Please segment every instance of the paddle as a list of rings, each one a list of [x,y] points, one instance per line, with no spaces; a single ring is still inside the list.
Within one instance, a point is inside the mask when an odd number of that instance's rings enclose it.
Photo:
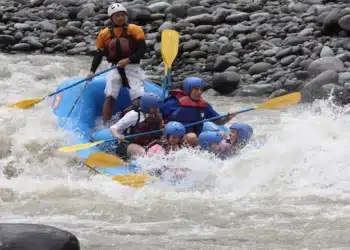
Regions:
[[[105,153],[103,152],[95,152],[90,154],[84,163],[89,166],[97,166],[110,167],[114,167],[124,165],[126,164],[122,159],[114,155]]]
[[[103,168],[108,167],[114,167],[127,166],[127,163],[126,163],[121,159],[117,156],[101,152],[93,152],[84,163],[86,167],[87,167],[93,171],[98,174],[102,174],[98,170],[93,167],[95,166],[103,166]],[[118,182],[122,184],[122,185],[126,185],[137,188],[138,187],[143,187],[148,180],[156,179],[160,179],[158,177],[150,176],[146,174],[129,174],[127,175],[117,175],[112,177],[113,180]]]
[[[59,90],[41,98],[28,99],[24,100],[21,101],[14,104],[8,105],[8,107],[14,108],[27,109],[32,108],[34,105],[39,103],[47,98],[55,95],[61,92],[73,87],[77,85],[93,78],[97,76],[105,73],[117,67],[115,66],[112,67],[101,72],[93,75],[77,82],[71,85]]]
[[[151,176],[144,174],[130,174],[126,175],[120,175],[114,176],[111,178],[115,181],[117,181],[123,185],[126,185],[137,188],[139,187],[143,187],[148,180],[152,180],[159,179],[159,178],[152,176]]]
[[[73,111],[77,104],[79,100],[83,94],[86,88],[90,81],[87,81],[85,84],[84,88],[81,91],[81,92],[78,97],[75,101],[66,118],[65,117],[65,121],[63,123],[62,127],[64,127],[64,126],[68,120]]]
[[[236,112],[236,114],[244,113],[250,111],[254,110],[269,109],[277,109],[284,106],[293,105],[299,103],[301,99],[301,94],[302,93],[298,92],[293,93],[271,99],[258,106],[251,108],[241,110]],[[89,148],[103,143],[117,140],[116,138],[108,140],[101,140],[96,142],[81,144],[59,148],[59,151],[64,152],[73,152]],[[230,115],[226,114],[196,122],[185,125],[185,128],[195,126],[208,121],[212,121],[227,117]],[[155,130],[127,136],[125,136],[125,140],[131,139],[138,136],[148,135],[161,132],[164,130],[162,129],[158,130]]]
[[[164,70],[165,70],[164,74],[165,74],[163,86],[163,100],[166,96],[166,94],[168,89],[171,85],[171,68],[172,64],[176,57],[178,52],[179,38],[179,33],[174,30],[166,29],[162,32],[161,43],[161,52],[164,63]]]

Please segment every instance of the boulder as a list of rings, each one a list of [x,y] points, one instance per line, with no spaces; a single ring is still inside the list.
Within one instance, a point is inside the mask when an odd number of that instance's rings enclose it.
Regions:
[[[3,250],[71,250],[80,250],[80,245],[78,240],[75,235],[67,231],[62,230],[58,228],[39,224],[11,223],[0,223],[0,249]]]

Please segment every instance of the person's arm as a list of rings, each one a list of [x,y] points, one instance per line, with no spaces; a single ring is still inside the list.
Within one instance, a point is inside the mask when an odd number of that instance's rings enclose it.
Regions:
[[[139,61],[143,58],[146,51],[146,47],[145,34],[143,30],[140,26],[134,25],[131,30],[132,31],[132,35],[135,40],[135,45],[134,43],[135,48],[135,52],[133,53],[129,59],[130,59],[130,63],[134,63]]]
[[[103,51],[97,50],[94,54],[93,59],[90,70],[89,74],[91,75],[95,74],[95,73],[97,69],[101,63],[103,58]]]
[[[110,127],[111,130],[115,137],[117,137],[121,139],[124,139],[119,137],[121,136],[120,133],[121,133],[130,127],[136,125],[138,118],[138,113],[132,110],[132,111],[129,112],[121,119],[115,124]],[[140,116],[140,122],[141,120],[142,116],[141,118]]]
[[[213,122],[218,125],[223,125],[227,123],[232,119],[234,118],[236,114],[233,112],[231,111],[227,113],[228,115],[229,116],[220,119],[216,121]]]
[[[230,111],[230,112],[226,113],[228,114],[228,116],[214,121],[213,122],[218,125],[223,125],[230,121],[235,115],[235,113]],[[206,114],[206,119],[214,117],[220,116],[220,114],[216,112],[210,104],[209,103]]]
[[[93,60],[91,64],[89,75],[90,76],[94,74],[101,63],[104,55],[104,30],[103,30],[97,35],[96,40],[96,50],[93,56]]]
[[[138,62],[144,57],[146,50],[146,44],[145,40],[136,40],[135,45],[135,49],[136,49],[134,54],[128,59],[130,59],[130,63],[134,63]]]
[[[162,113],[163,118],[167,118],[172,115],[174,111],[176,111],[179,107],[177,99],[173,98],[172,98],[170,99],[169,99],[165,102],[163,107],[160,109],[161,115]]]

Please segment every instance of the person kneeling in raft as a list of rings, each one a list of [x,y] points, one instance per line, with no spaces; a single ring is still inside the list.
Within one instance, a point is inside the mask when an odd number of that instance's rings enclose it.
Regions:
[[[161,132],[149,135],[145,135],[132,138],[129,143],[123,139],[128,135],[141,133],[156,130],[160,130],[163,126],[162,116],[158,109],[164,105],[163,99],[156,95],[151,93],[147,93],[140,98],[140,106],[138,110],[132,110],[127,113],[115,124],[108,129],[103,129],[94,133],[92,137],[94,141],[110,139],[114,137],[120,142],[117,149],[117,154],[124,159],[134,158],[138,155],[142,155],[146,151],[142,148],[146,146],[156,139],[160,139],[162,135]]]
[[[225,132],[221,131],[218,126],[211,122],[206,122],[203,127],[203,131],[218,131],[223,138],[219,145],[219,149],[221,157],[222,158],[230,157],[238,154],[240,150],[244,148],[248,143],[250,139],[253,134],[253,128],[247,124],[241,123],[233,123],[229,128],[230,133],[229,133],[228,137]]]
[[[223,160],[238,154],[240,150],[244,148],[248,143],[253,133],[253,129],[249,125],[245,124],[234,123],[230,127],[230,133],[229,138],[225,139],[222,134],[220,130],[208,130],[201,133],[198,138],[200,148],[204,150],[208,151],[212,153],[219,158]]]
[[[183,87],[184,91],[178,89],[169,91],[169,97],[164,100],[164,106],[161,110],[164,120],[169,121],[176,121],[180,122],[185,125],[191,123],[200,121],[206,119],[219,116],[220,114],[217,113],[210,104],[205,101],[202,97],[204,87],[205,83],[201,78],[195,77],[187,77],[183,83]],[[186,136],[187,140],[195,146],[197,142],[197,137],[202,130],[202,124],[195,126],[186,129]],[[227,123],[235,116],[235,112],[228,112],[228,116],[225,118],[219,119],[214,122],[215,124],[222,125]]]
[[[227,157],[227,155],[230,151],[230,146],[229,148],[227,143],[227,145],[223,144],[224,140],[224,138],[222,134],[219,130],[213,131],[209,130],[201,133],[198,137],[199,145],[201,149],[209,152],[212,153],[217,157],[223,160]]]
[[[248,143],[250,139],[253,134],[253,130],[252,127],[247,124],[239,123],[233,123],[230,127],[230,131],[229,138],[223,141],[224,146],[222,146],[228,150],[226,150],[227,154],[227,157],[233,156],[238,154],[240,150],[242,150]]]
[[[147,155],[152,155],[158,153],[162,153],[167,154],[171,151],[176,151],[182,148],[183,144],[182,140],[185,135],[186,131],[184,125],[178,122],[169,122],[164,128],[164,137],[160,140],[156,140],[152,142],[145,148]]]
[[[160,140],[156,140],[149,144],[145,149],[148,156],[152,156],[158,153],[167,154],[179,150],[185,146],[183,141],[186,131],[186,129],[182,123],[172,121],[168,123],[164,128],[164,137]],[[162,168],[154,169],[149,172],[150,175],[155,175],[160,177],[167,173],[173,175],[173,179],[179,180],[179,179],[183,178],[190,169],[182,168],[174,168],[167,166],[163,166]]]

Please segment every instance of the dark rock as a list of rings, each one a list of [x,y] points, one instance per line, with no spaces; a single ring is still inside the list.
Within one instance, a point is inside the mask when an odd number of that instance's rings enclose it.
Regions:
[[[226,55],[222,56],[218,56],[215,61],[214,68],[214,69],[216,72],[220,72],[225,71],[228,67],[232,66],[236,66],[237,65],[241,62],[238,58]]]
[[[221,45],[218,51],[219,54],[222,55],[226,54],[232,51],[233,49],[233,47],[231,43],[228,43]]]
[[[233,32],[237,33],[238,34],[243,33],[245,34],[253,32],[256,29],[252,26],[248,26],[243,24],[237,24],[232,27]]]
[[[82,35],[85,33],[82,30],[73,26],[70,26],[66,27],[62,27],[58,29],[56,33],[58,37],[59,36],[62,37],[78,35]]]
[[[258,97],[266,95],[270,95],[274,90],[274,88],[272,84],[254,84],[252,85],[245,85],[241,87],[243,88],[238,89],[236,95],[239,96],[245,97],[248,96]]]
[[[150,4],[148,7],[149,10],[153,13],[159,13],[164,12],[168,7],[172,7],[170,6],[172,5],[166,2],[157,2]]]
[[[304,101],[309,102],[315,100],[315,99],[324,98],[326,93],[325,92],[323,88],[322,90],[322,86],[328,84],[337,84],[338,82],[339,77],[337,72],[333,70],[328,70],[326,71],[321,73],[309,82],[304,85],[302,90],[303,100]]]
[[[327,46],[323,46],[323,47],[320,53],[320,57],[333,57],[334,55],[334,53],[331,48]]]
[[[195,28],[195,32],[200,33],[208,34],[212,32],[213,32],[215,27],[211,25],[200,25]]]
[[[32,49],[30,48],[32,48],[30,44],[24,43],[19,43],[17,44],[16,44],[12,46],[12,50],[17,51],[28,51]]]
[[[238,88],[240,80],[240,76],[236,73],[232,71],[229,71],[221,73],[216,73],[213,75],[212,84],[213,89],[221,94],[228,94],[234,91]]]
[[[294,79],[288,79],[284,82],[283,87],[283,88],[289,91],[289,92],[293,92],[299,90],[299,89],[302,84],[303,83]]]
[[[143,6],[137,6],[139,7],[128,8],[128,18],[129,18],[131,22],[146,22],[151,21],[151,13],[149,9]]]
[[[322,57],[324,58],[320,58],[314,61],[308,66],[307,70],[309,74],[310,77],[314,77],[327,70],[333,70],[337,72],[341,72],[345,70],[343,62],[339,59],[335,57]]]
[[[193,40],[183,43],[182,47],[183,51],[191,51],[199,47],[200,43],[200,41],[198,40]]]
[[[212,15],[205,13],[203,14],[201,14],[189,17],[186,20],[187,22],[192,23],[196,25],[203,24],[215,24],[214,19]]]
[[[70,55],[74,55],[79,54],[83,52],[86,52],[87,50],[87,48],[85,47],[77,47],[79,48],[74,48],[67,51],[67,54]]]
[[[14,36],[15,39],[20,40],[24,37],[24,36],[22,32],[16,32],[16,34]]]
[[[175,16],[178,17],[183,18],[187,16],[187,13],[189,8],[189,4],[174,4],[169,7],[169,8],[165,10],[165,13],[170,13]]]
[[[77,15],[77,19],[80,20],[84,20],[90,17],[93,17],[95,14],[94,8],[94,4],[87,4],[82,8],[84,9],[81,9]]]
[[[51,39],[53,40],[49,40],[46,44],[46,45],[52,47],[50,46],[54,46],[62,42],[64,40],[62,39]]]
[[[82,8],[76,7],[70,7],[66,8],[66,9],[68,13],[68,18],[73,19],[75,19],[76,18],[78,14],[81,9]]]
[[[44,48],[44,45],[37,40],[36,38],[32,37],[25,37],[27,38],[23,38],[21,42],[29,44],[32,47],[30,48],[36,49],[40,49]],[[17,45],[19,45],[18,43]]]
[[[189,17],[194,16],[195,16],[205,13],[209,13],[211,12],[210,9],[206,8],[202,6],[195,6],[197,7],[192,7],[187,10],[187,14]]]
[[[0,35],[0,45],[11,45],[16,43],[16,39],[12,36],[8,35]]]
[[[298,79],[302,80],[306,80],[308,77],[309,76],[307,71],[298,71],[296,72],[295,73],[295,77]]]
[[[266,72],[273,67],[270,63],[262,62],[261,62],[254,64],[249,70],[249,74],[253,75],[255,74],[259,74],[263,72]]]
[[[270,99],[281,96],[288,94],[288,91],[284,89],[279,89],[275,91],[267,98]]]
[[[226,17],[226,21],[229,23],[239,23],[245,21],[247,21],[249,18],[249,14],[244,12],[236,12],[238,13],[233,13]]]
[[[80,250],[79,242],[75,235],[63,230],[53,227],[44,225],[36,224],[26,224],[18,223],[20,224],[0,223],[0,234],[1,250],[12,250],[16,249],[27,250],[48,250],[46,249],[55,250]]]
[[[350,72],[342,72],[344,73],[340,73],[339,76],[339,84],[344,85],[346,83],[350,83]]]
[[[350,15],[346,15],[342,17],[341,17],[338,22],[338,24],[343,30],[350,31]]]
[[[340,28],[338,22],[339,20],[342,16],[340,9],[334,9],[328,14],[327,15],[323,21],[323,30],[324,34],[333,34],[339,32]]]
[[[290,64],[295,61],[295,60],[297,56],[295,55],[292,55],[282,58],[280,62],[282,66],[285,66]]]
[[[191,52],[190,53],[190,57],[193,58],[205,58],[207,57],[207,53],[206,53],[202,51],[193,51]]]

